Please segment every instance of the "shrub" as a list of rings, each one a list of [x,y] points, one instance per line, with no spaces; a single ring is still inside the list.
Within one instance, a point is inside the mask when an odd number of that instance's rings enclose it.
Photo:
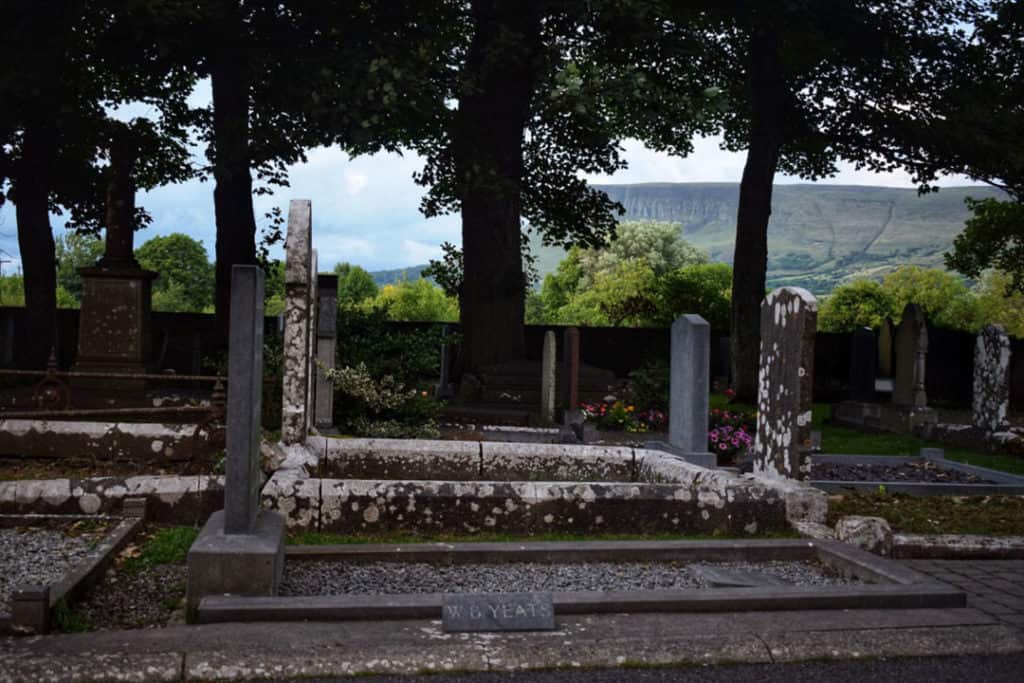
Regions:
[[[335,419],[338,427],[357,436],[401,438],[437,436],[436,419],[442,404],[430,397],[428,391],[407,387],[391,375],[385,375],[379,379],[374,379],[364,363],[354,366],[346,366],[326,371],[326,375],[336,386]]]
[[[669,401],[670,375],[670,368],[668,363],[663,360],[647,361],[644,366],[629,373],[629,380],[626,391],[631,402],[635,405],[646,406],[653,409],[667,410]]]

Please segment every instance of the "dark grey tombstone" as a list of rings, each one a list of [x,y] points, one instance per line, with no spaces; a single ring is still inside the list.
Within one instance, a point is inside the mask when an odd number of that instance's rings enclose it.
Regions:
[[[550,593],[532,592],[528,593],[463,594],[445,595],[442,608],[442,629],[447,632],[552,630],[555,626],[553,601]]]
[[[878,377],[889,378],[893,377],[893,348],[895,333],[895,327],[891,317],[886,317],[880,326],[878,337]]]
[[[874,330],[864,327],[854,331],[851,339],[849,381],[849,399],[855,401],[868,402],[873,401],[875,393],[877,347]]]
[[[324,373],[335,368],[338,307],[337,303],[338,275],[320,273],[317,277],[317,291],[318,297],[316,365],[315,372],[316,381],[315,388],[315,427],[322,429],[333,429],[333,410],[334,384]]]
[[[927,396],[925,388],[926,358],[928,350],[928,335],[926,322],[922,309],[918,305],[910,303],[905,307],[901,321],[897,327],[895,339],[895,371],[893,397],[893,403],[914,408],[927,408]]]
[[[671,327],[671,347],[669,413],[669,450],[696,464],[704,466],[714,466],[714,456],[708,452],[708,405],[710,385],[710,326],[700,315],[686,314],[678,318]]]
[[[563,407],[566,412],[579,410],[579,390],[580,354],[580,330],[575,327],[570,327],[563,332],[563,377],[562,381],[563,397]]]
[[[450,399],[454,394],[451,384],[450,372],[452,349],[450,342],[452,327],[450,324],[445,324],[442,328],[442,334],[441,349],[439,382],[435,389],[435,398],[442,399]]]
[[[757,432],[754,449],[753,472],[773,477],[805,479],[810,475],[813,373],[817,310],[817,301],[813,295],[801,288],[785,287],[773,291],[764,299],[761,309],[761,349],[759,366]]]
[[[260,426],[262,389],[263,309],[264,288],[262,270],[257,266],[234,265],[232,271],[227,416],[227,456],[225,482],[225,509],[211,514],[188,554],[187,602],[189,610],[194,610],[203,596],[216,594],[275,595],[283,568],[284,517],[278,513],[259,509],[259,494],[262,478],[259,466]]]

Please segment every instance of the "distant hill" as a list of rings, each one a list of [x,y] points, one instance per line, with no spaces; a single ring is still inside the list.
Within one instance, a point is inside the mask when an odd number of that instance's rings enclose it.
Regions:
[[[943,253],[949,249],[969,214],[963,201],[968,196],[979,198],[1004,196],[997,190],[984,186],[945,188],[936,193],[919,196],[915,190],[883,187],[805,184],[774,186],[773,211],[769,226],[769,286],[798,285],[823,294],[838,284],[857,277],[877,277],[903,264],[942,267]],[[739,189],[736,183],[651,183],[643,184],[597,186],[625,207],[625,219],[651,219],[681,223],[683,238],[708,252],[713,260],[731,263]],[[533,246],[542,275],[553,271],[565,253],[558,247],[543,247],[536,239]],[[423,265],[401,270],[418,275]],[[373,274],[376,278],[401,271],[381,271]]]
[[[382,286],[403,280],[413,281],[421,278],[421,272],[428,264],[388,270],[373,271],[369,272],[377,286]]]

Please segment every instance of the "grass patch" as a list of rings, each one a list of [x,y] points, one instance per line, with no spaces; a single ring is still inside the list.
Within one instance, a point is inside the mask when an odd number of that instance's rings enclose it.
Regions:
[[[62,598],[53,606],[52,615],[54,622],[60,631],[67,633],[80,633],[89,632],[95,630],[95,626],[87,614],[79,609],[69,606],[66,600]]]
[[[977,496],[971,497],[949,496],[912,496],[899,494],[855,493],[830,498],[828,525],[834,525],[838,518],[847,515],[879,516],[887,520],[895,532],[934,534],[938,533],[991,535],[995,536],[1024,535],[1024,496]]]
[[[198,529],[194,527],[173,526],[159,528],[148,534],[140,544],[131,545],[123,551],[121,567],[124,571],[133,572],[149,567],[165,564],[184,564],[188,551],[198,535]]]
[[[754,536],[723,533],[699,535],[661,534],[583,534],[552,532],[531,535],[490,533],[468,534],[424,534],[401,532],[365,535],[361,534],[338,534],[322,532],[305,531],[287,536],[288,545],[337,545],[382,544],[494,542],[527,542],[544,541],[565,542],[588,541],[662,541],[685,540],[729,540],[759,538],[798,538],[799,534],[789,531],[767,532]]]

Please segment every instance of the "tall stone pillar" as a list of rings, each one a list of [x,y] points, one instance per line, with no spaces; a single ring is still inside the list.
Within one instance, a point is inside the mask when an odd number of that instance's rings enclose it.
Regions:
[[[989,324],[977,336],[974,359],[973,384],[973,425],[989,434],[1005,430],[1010,426],[1007,419],[1009,403],[1011,347],[1009,338],[1003,326]]]
[[[784,287],[773,291],[764,299],[761,309],[761,333],[757,413],[757,432],[754,448],[754,472],[772,477],[806,479],[810,474],[810,434],[812,422],[812,403],[814,354],[817,314],[817,298],[802,288]]]
[[[555,333],[549,330],[545,332],[542,350],[540,403],[541,401],[541,419],[544,424],[554,423],[556,403],[556,380],[557,376],[556,363],[556,340]]]
[[[309,397],[311,325],[310,318],[312,314],[311,297],[313,270],[312,261],[311,200],[291,200],[289,210],[286,244],[284,333],[283,337],[282,420],[282,443],[287,446],[305,443],[308,423],[307,404]]]
[[[338,306],[337,301],[338,275],[320,274],[317,278],[318,299],[316,391],[315,410],[315,426],[320,429],[333,429],[333,410],[334,384],[325,376],[325,371],[335,369]]]
[[[570,327],[563,332],[563,402],[565,411],[573,411],[579,409],[579,379],[581,358],[580,353],[580,330],[575,327]]]
[[[895,373],[893,403],[914,408],[927,408],[926,377],[926,360],[929,342],[926,322],[922,309],[916,304],[908,303],[904,310],[902,318],[896,330],[895,343]]]
[[[111,160],[106,198],[106,238],[105,253],[95,266],[79,269],[83,285],[79,322],[78,351],[73,371],[141,374],[151,370],[152,348],[150,321],[152,282],[159,274],[141,268],[134,257],[133,246],[135,223],[135,189],[132,178],[136,152],[126,135],[121,135],[110,145]],[[75,385],[129,388],[143,388],[143,380],[104,380],[76,378]]]

